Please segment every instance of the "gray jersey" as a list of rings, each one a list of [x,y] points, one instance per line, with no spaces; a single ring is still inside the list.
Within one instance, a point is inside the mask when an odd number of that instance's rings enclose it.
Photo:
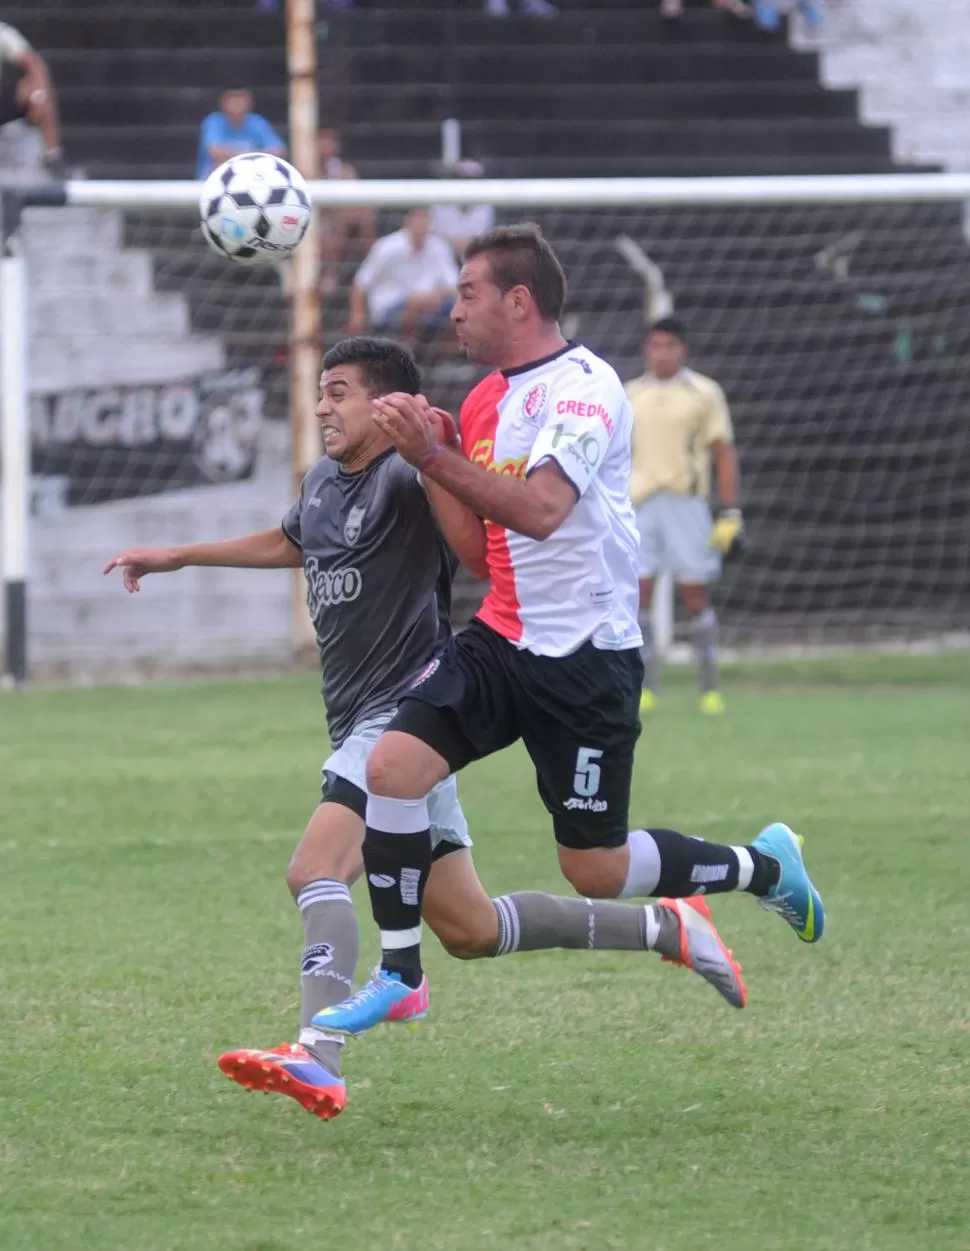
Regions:
[[[281,522],[285,535],[302,550],[309,610],[314,624],[323,668],[323,691],[331,740],[337,747],[360,720],[392,710],[421,667],[427,664],[450,630],[450,597],[454,559],[441,537],[416,471],[391,449],[358,473],[346,473],[330,458],[322,458],[305,476],[300,497]]]

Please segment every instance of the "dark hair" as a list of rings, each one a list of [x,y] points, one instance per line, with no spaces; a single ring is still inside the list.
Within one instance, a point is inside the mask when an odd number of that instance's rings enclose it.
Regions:
[[[686,325],[680,318],[670,315],[658,319],[650,325],[647,334],[657,332],[669,334],[686,346],[689,342]]]
[[[473,238],[466,247],[463,257],[466,261],[478,255],[487,255],[495,283],[503,294],[520,285],[526,287],[534,299],[541,317],[546,321],[559,321],[566,298],[566,279],[559,261],[538,225],[533,222],[495,227]]]
[[[364,336],[356,336],[339,341],[324,354],[323,369],[330,370],[341,365],[357,365],[367,388],[376,396],[398,391],[414,395],[421,391],[421,377],[419,368],[410,352],[394,340]]]

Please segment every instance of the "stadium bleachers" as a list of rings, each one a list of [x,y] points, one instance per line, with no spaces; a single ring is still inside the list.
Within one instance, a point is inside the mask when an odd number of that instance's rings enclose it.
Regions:
[[[567,6],[555,21],[489,19],[473,5],[361,7],[349,14],[320,15],[320,57],[323,114],[343,127],[348,148],[364,176],[406,175],[429,166],[439,153],[439,122],[446,115],[462,118],[467,151],[484,156],[497,176],[646,175],[794,172],[878,172],[892,169],[887,129],[858,123],[853,92],[826,92],[819,84],[816,56],[792,51],[784,39],[726,19],[706,6],[690,9],[674,30],[644,3]],[[16,5],[5,11],[6,19],[21,27],[48,59],[60,91],[68,150],[91,176],[184,177],[192,173],[198,121],[211,108],[221,85],[252,85],[260,109],[281,126],[286,119],[283,17],[247,3],[116,6],[83,2],[70,4]]]

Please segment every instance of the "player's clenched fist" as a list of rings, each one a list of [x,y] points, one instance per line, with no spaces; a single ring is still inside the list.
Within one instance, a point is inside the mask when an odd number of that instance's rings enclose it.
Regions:
[[[140,590],[139,579],[149,573],[173,572],[183,567],[180,553],[174,548],[161,548],[142,547],[128,549],[117,555],[108,562],[103,571],[106,575],[115,568],[123,568],[124,585],[127,591],[134,593]]]

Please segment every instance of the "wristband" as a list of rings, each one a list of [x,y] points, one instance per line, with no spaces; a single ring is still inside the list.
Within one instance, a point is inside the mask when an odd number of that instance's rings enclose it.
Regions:
[[[423,473],[436,463],[445,449],[444,445],[436,443],[427,456],[418,467],[419,471]]]

